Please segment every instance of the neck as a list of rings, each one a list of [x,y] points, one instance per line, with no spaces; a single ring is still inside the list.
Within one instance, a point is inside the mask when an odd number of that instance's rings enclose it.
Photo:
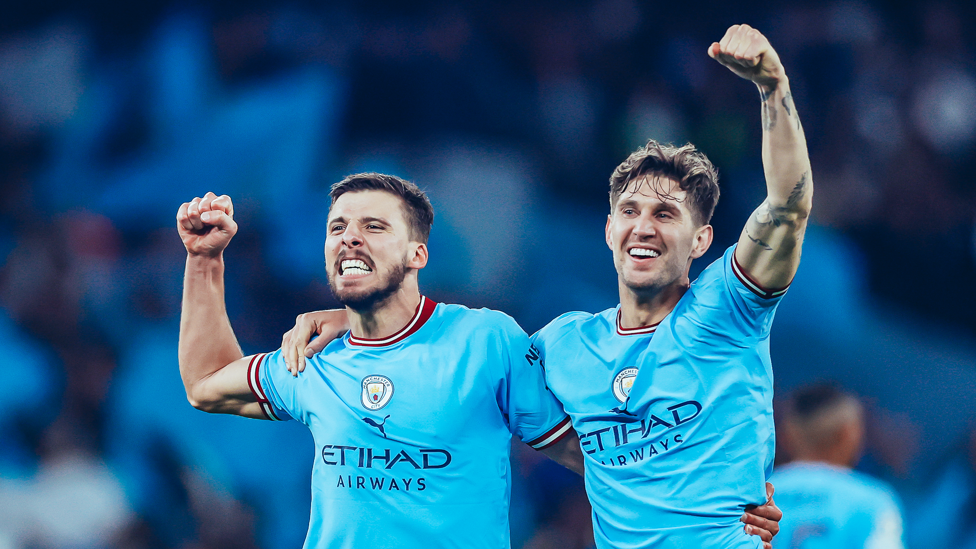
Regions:
[[[661,322],[673,309],[690,286],[690,280],[685,276],[663,288],[645,289],[636,290],[627,286],[622,280],[618,279],[620,302],[621,328],[634,328],[651,325]]]
[[[857,461],[851,451],[845,448],[833,448],[817,451],[812,449],[794,450],[793,460],[800,462],[816,462],[825,463],[837,467],[849,469],[853,467]]]
[[[394,334],[407,325],[416,312],[421,300],[419,289],[415,284],[411,285],[404,281],[403,285],[394,293],[368,310],[356,310],[346,307],[352,335],[360,338],[373,339],[381,339]]]

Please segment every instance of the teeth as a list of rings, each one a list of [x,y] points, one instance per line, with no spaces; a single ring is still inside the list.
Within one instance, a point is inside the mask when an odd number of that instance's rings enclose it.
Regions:
[[[647,249],[641,248],[633,248],[629,250],[630,255],[638,257],[649,257],[653,258],[657,257],[661,254],[654,250]]]
[[[343,260],[340,265],[341,274],[367,274],[371,271],[364,261],[360,260]]]

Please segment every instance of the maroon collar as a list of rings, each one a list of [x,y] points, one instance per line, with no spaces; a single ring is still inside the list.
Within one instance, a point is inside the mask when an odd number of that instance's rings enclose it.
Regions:
[[[378,347],[391,345],[400,342],[420,329],[431,316],[437,304],[424,296],[421,296],[421,300],[413,316],[405,326],[395,333],[387,337],[378,339],[372,339],[357,337],[350,333],[348,340],[350,344],[358,346],[373,347]]]
[[[619,308],[616,317],[616,328],[617,334],[623,336],[647,334],[654,333],[660,322],[650,325],[633,328],[623,328],[621,322],[621,312]]]

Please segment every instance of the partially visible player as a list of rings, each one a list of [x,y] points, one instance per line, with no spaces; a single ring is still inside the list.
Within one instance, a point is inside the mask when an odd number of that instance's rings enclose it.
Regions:
[[[784,511],[780,537],[775,540],[774,547],[812,549],[903,549],[903,522],[898,498],[893,489],[884,482],[851,470],[861,456],[864,434],[863,407],[857,398],[832,385],[818,384],[796,390],[787,401],[780,417],[780,434],[783,447],[792,459],[788,465],[778,467],[773,477],[778,489],[777,495]]]
[[[528,337],[511,318],[499,312],[435,303],[419,293],[418,272],[427,264],[427,239],[434,213],[426,196],[412,183],[376,173],[351,176],[333,186],[325,247],[326,267],[332,290],[345,307],[352,330],[311,360],[302,378],[289,375],[279,351],[243,357],[224,306],[223,251],[237,231],[230,197],[210,194],[182,205],[177,216],[178,230],[188,251],[179,342],[180,371],[190,403],[202,410],[268,420],[297,420],[308,427],[314,438],[311,517],[305,548],[509,548],[510,444],[513,435],[580,473],[583,461],[568,417],[544,385],[542,372],[527,362]]]

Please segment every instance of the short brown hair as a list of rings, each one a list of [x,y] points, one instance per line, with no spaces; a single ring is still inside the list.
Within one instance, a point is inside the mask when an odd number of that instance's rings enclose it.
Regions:
[[[679,185],[680,189],[686,192],[690,201],[688,205],[699,225],[709,224],[719,197],[718,176],[717,170],[704,154],[689,143],[679,147],[669,144],[662,144],[650,139],[647,144],[629,155],[627,159],[616,168],[610,179],[610,202],[612,208],[631,182],[646,176],[658,176],[674,179]]]
[[[331,204],[334,205],[337,199],[344,193],[371,190],[378,190],[388,192],[402,199],[404,206],[405,217],[410,228],[412,240],[427,244],[434,217],[433,208],[427,196],[416,184],[396,176],[371,172],[350,175],[332,185],[330,192]]]

